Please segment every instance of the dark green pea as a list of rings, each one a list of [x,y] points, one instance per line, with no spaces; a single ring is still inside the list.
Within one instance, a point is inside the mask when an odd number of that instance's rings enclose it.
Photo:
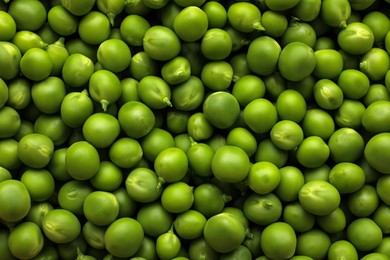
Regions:
[[[236,51],[240,50],[244,47],[248,45],[250,42],[250,40],[248,34],[246,33],[241,32],[236,29],[229,24],[226,24],[223,28],[229,35],[231,39],[232,43],[232,51]]]
[[[165,6],[161,9],[159,11],[161,22],[162,25],[171,29],[174,30],[174,21],[176,17],[180,12],[183,8],[175,3],[176,2],[172,1]]]
[[[155,238],[164,233],[168,231],[171,227],[173,222],[173,218],[172,214],[165,210],[160,202],[156,201],[145,205],[138,211],[136,218],[137,220],[142,226],[146,235],[150,236]]]
[[[46,47],[46,50],[52,60],[53,66],[52,70],[51,75],[57,76],[61,74],[62,72],[63,67],[66,60],[69,56],[68,50],[65,47],[65,38],[61,37],[56,41],[54,43],[50,44]]]
[[[46,136],[50,137],[53,142],[56,146],[64,144],[67,140],[71,133],[71,131],[69,127],[64,123],[59,115],[50,115],[42,114],[42,115],[38,117],[34,124],[34,132],[46,135]]]
[[[129,71],[131,76],[138,80],[138,81],[147,76],[157,76],[159,72],[159,67],[156,61],[157,60],[152,59],[146,52],[141,51],[137,53],[132,57],[129,67]]]
[[[263,77],[263,79],[266,89],[267,95],[270,100],[276,100],[281,93],[286,89],[286,80],[282,75],[280,72],[277,71],[267,76]]]
[[[48,22],[45,22],[43,26],[35,32],[41,37],[41,38],[45,43],[50,44],[51,44],[58,40],[61,36],[54,31],[50,26]]]
[[[105,14],[106,14],[109,19],[111,26],[114,26],[115,20],[116,17],[120,14],[121,14],[124,9],[125,5],[125,1],[121,0],[110,1],[104,0],[97,0],[96,3],[98,10]]]
[[[160,9],[164,7],[164,6],[168,4],[169,1],[167,0],[159,0],[155,1],[149,0],[142,0],[143,4],[148,7],[152,9]]]
[[[157,259],[157,255],[156,248],[155,240],[152,237],[146,236],[145,235],[141,245],[141,246],[138,250],[135,255],[132,259],[138,259],[139,257],[139,260],[150,259]]]
[[[193,75],[200,76],[200,74],[204,64],[206,63],[206,60],[201,51],[201,47],[200,43],[196,42],[183,42],[181,51],[179,55],[183,56],[189,60],[191,67],[191,74]]]
[[[67,181],[71,180],[71,178],[67,171],[66,166],[65,160],[66,150],[68,148],[58,148],[60,149],[56,149],[53,153],[52,158],[47,167],[47,168],[53,176],[56,181]]]
[[[199,184],[193,191],[194,197],[194,201],[193,208],[204,215],[207,219],[208,218],[216,214],[221,213],[225,206],[225,204],[231,200],[231,197],[223,193],[216,185],[209,183]]]
[[[150,162],[154,162],[159,153],[163,151],[164,149],[174,147],[175,143],[172,134],[166,130],[159,128],[154,127],[146,136],[145,135],[141,141],[141,145],[144,153],[144,157],[150,161]]]
[[[197,143],[193,141],[187,151],[187,155],[190,169],[198,176],[207,177],[212,175],[211,162],[215,152],[211,146],[205,143]]]
[[[255,162],[267,161],[272,163],[279,167],[279,168],[285,165],[288,159],[288,152],[277,147],[271,140],[272,139],[266,139],[259,142],[258,145],[255,155]]]
[[[203,259],[216,259],[219,257],[219,253],[218,253],[208,244],[204,238],[205,237],[200,237],[198,238],[190,241],[189,249],[189,253],[190,259],[198,260]]]
[[[191,145],[190,138],[188,133],[181,133],[183,134],[179,134],[175,136],[174,137],[175,147],[176,147],[184,151],[185,153],[188,150]]]
[[[69,55],[76,54],[81,54],[85,56],[90,59],[93,63],[97,61],[97,51],[98,45],[92,45],[85,42],[79,38],[75,37],[77,38],[70,38],[65,42],[65,46],[69,53]]]
[[[247,59],[247,54],[245,53],[237,53],[230,58],[229,62],[233,69],[233,81],[236,81],[242,77],[248,75],[252,74],[252,72],[249,67]]]
[[[128,0],[130,1],[126,1],[125,4],[124,11],[129,14],[135,14],[143,16],[149,13],[150,13],[151,9],[144,4],[142,0]]]
[[[129,101],[140,101],[140,99],[138,93],[138,86],[139,82],[136,79],[128,77],[129,78],[125,78],[121,79],[122,91],[121,95],[117,103],[120,105],[122,105]]]
[[[317,38],[316,42],[313,48],[315,51],[327,49],[336,49],[336,44],[333,38],[332,38],[328,36],[322,36]],[[339,53],[341,54],[340,51]]]
[[[119,204],[119,209],[118,218],[125,217],[133,217],[134,215],[137,211],[137,204],[129,195],[124,187],[120,187],[112,193],[116,196]]]
[[[167,127],[169,131],[175,134],[181,134],[186,132],[187,128],[187,123],[189,118],[191,114],[187,112],[179,110],[171,110],[166,113],[166,121]]]

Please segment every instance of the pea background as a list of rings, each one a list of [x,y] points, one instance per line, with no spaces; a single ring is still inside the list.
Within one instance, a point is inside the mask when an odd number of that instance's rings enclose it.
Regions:
[[[390,2],[383,0],[252,0],[242,1],[220,0],[0,0],[0,259],[337,259],[390,259],[389,227],[390,205],[390,109]]]

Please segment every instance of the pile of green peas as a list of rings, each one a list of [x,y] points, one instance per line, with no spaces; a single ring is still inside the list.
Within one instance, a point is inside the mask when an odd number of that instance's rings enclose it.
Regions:
[[[0,259],[74,259],[83,260],[103,259],[248,260],[283,259],[304,260],[310,259],[387,260],[390,256],[390,0],[44,0],[2,0],[0,4]]]

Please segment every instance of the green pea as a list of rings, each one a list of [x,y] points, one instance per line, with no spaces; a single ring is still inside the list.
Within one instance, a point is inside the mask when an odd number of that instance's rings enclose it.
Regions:
[[[305,115],[302,120],[302,124],[301,125],[304,132],[305,136],[317,136],[325,140],[327,140],[335,130],[335,124],[334,120],[330,114],[325,110],[317,108],[311,108],[306,111]]]
[[[170,100],[171,98],[171,90],[167,83],[161,78],[156,76],[146,76],[140,80],[138,87],[138,93],[142,101],[146,104],[151,108],[156,109],[161,109],[172,105]]]
[[[127,44],[123,41],[119,39],[109,39],[102,42],[99,46],[97,52],[97,58],[99,62],[104,68],[112,72],[116,73],[124,71],[129,65],[131,60],[131,51]]]
[[[277,11],[270,10],[266,10],[262,15],[261,19],[261,23],[264,28],[264,33],[269,36],[274,37],[281,37],[284,33],[288,26],[288,20],[286,16],[282,13]]]
[[[3,106],[0,110],[0,118],[3,123],[4,121],[4,124],[0,126],[0,137],[3,138],[8,138],[13,136],[17,133],[19,129],[21,124],[21,120],[20,116],[17,111],[13,108],[9,106]]]
[[[88,90],[92,99],[97,102],[101,104],[103,111],[106,111],[109,104],[111,104],[117,101],[121,95],[122,89],[121,82],[117,75],[112,72],[104,69],[93,72],[89,80],[88,86]]]
[[[277,112],[275,106],[268,100],[264,98],[259,98],[250,102],[244,109],[243,113],[244,121],[249,128],[256,133],[264,133],[268,132],[277,121]]]
[[[69,52],[68,51],[65,47],[65,38],[61,37],[59,39],[46,47],[46,50],[52,60],[53,66],[51,74],[53,76],[58,76],[62,74],[62,70],[65,63],[65,62],[69,56]]]
[[[290,21],[288,26],[281,37],[280,41],[282,46],[286,46],[288,44],[292,42],[301,42],[306,44],[313,49],[316,42],[316,33],[314,29],[310,24],[296,19],[297,18],[292,18]]]
[[[100,44],[108,38],[111,32],[111,25],[108,17],[104,14],[98,11],[91,11],[81,17],[78,26],[78,32],[79,36],[82,40],[88,44],[95,45]]]
[[[265,5],[270,9],[276,11],[283,11],[294,7],[295,6],[300,2],[296,0],[288,2],[288,3],[284,1],[280,0],[265,0]]]
[[[16,0],[18,1],[13,1],[9,3],[8,9],[8,13],[12,16],[15,21],[17,29],[22,30],[34,31],[38,29],[45,23],[47,16],[47,12],[43,3],[31,0]]]
[[[258,162],[265,161],[273,163],[279,167],[281,167],[285,165],[288,159],[288,151],[280,149],[274,144],[270,138],[263,140],[259,142],[255,155],[255,162]]]
[[[178,37],[173,30],[162,26],[157,25],[149,28],[145,33],[143,40],[143,44],[145,52],[152,58],[157,60],[164,61],[170,60],[178,55],[181,49],[181,43]]]
[[[37,108],[42,112],[48,114],[52,114],[60,111],[61,105],[63,100],[66,95],[66,91],[65,82],[59,77],[51,76],[33,84],[31,88],[31,96],[32,100]]]
[[[350,17],[351,13],[351,7],[348,1],[343,1],[345,0],[340,1],[330,0],[326,0],[322,2],[321,7],[321,14],[320,12],[321,17],[328,26],[335,27],[343,28],[346,26],[346,22],[349,17]]]
[[[201,77],[202,81],[206,87],[214,91],[220,91],[228,89],[230,87],[233,77],[233,68],[228,62],[224,61],[211,61],[206,63],[203,68],[201,72]]]
[[[79,141],[74,143],[70,146],[66,152],[66,165],[69,175],[75,179],[81,180],[85,180],[89,179],[94,176],[97,172],[99,167],[100,161],[100,157],[95,147],[89,143],[85,141]]]
[[[22,55],[20,51],[17,47],[17,46],[10,42],[7,42],[3,41],[1,42],[0,43],[0,58],[1,56],[0,63],[0,77],[4,80],[9,80],[14,78],[19,72],[19,65]]]
[[[189,6],[182,9],[177,15],[174,20],[173,24],[173,28],[178,37],[183,40],[189,42],[193,42],[201,39],[206,32],[208,28],[208,18],[206,13],[200,8],[196,6]],[[193,24],[197,24],[196,28],[193,27]]]
[[[80,53],[76,53],[74,54],[70,54],[68,58],[64,62],[62,70],[62,77],[65,83],[66,83],[72,87],[81,87],[87,84],[90,78],[94,72],[94,65],[91,59],[84,55]]]
[[[361,59],[359,64],[360,70],[368,76],[371,80],[376,81],[382,80],[384,79],[386,74],[390,67],[390,58],[388,52],[380,48],[373,48],[371,49],[365,53]]]
[[[298,147],[296,153],[296,157],[298,161],[302,166],[312,168],[318,167],[327,161],[330,155],[330,151],[329,146],[325,143],[323,139],[317,136],[309,136],[304,139]]]
[[[311,257],[315,259],[322,258],[326,257],[331,241],[329,235],[323,231],[315,228],[297,235],[296,253],[300,255],[305,255]]]
[[[163,78],[168,84],[173,84],[171,85],[182,83],[189,79],[191,75],[191,67],[190,63],[188,59],[182,56],[177,56],[163,65],[161,69],[161,74]]]
[[[216,1],[208,1],[202,5],[202,10],[206,13],[208,20],[208,28],[222,28],[226,23],[228,18],[226,9],[225,8],[220,2]]]
[[[142,138],[141,142],[141,146],[144,153],[144,157],[151,162],[154,162],[159,153],[163,151],[163,150],[167,148],[174,147],[175,145],[174,139],[171,133],[164,129],[160,128],[154,127],[147,135]]]
[[[322,2],[318,0],[302,0],[298,2],[298,4],[293,7],[292,10],[293,15],[302,21],[309,22],[313,21],[316,18],[320,15],[321,9],[321,4]]]
[[[245,107],[247,105],[252,101],[258,98],[263,98],[265,94],[266,91],[264,82],[260,77],[253,75],[244,75],[234,82],[232,89],[232,93],[235,97],[239,103],[241,107]]]
[[[212,60],[222,60],[228,57],[232,50],[232,40],[229,34],[225,30],[218,28],[211,28],[206,31],[201,40],[201,52],[207,59]]]
[[[45,49],[48,45],[44,42],[43,42],[40,36],[34,32],[29,31],[25,30],[21,30],[16,32],[11,42],[17,46],[23,55],[26,51],[32,48],[38,48]]]
[[[26,259],[35,257],[43,249],[44,243],[44,237],[39,227],[35,223],[31,222],[22,222],[14,227],[10,233],[8,239],[8,245],[9,249],[13,256],[21,259],[25,258]],[[28,234],[28,236],[25,235]]]
[[[125,5],[125,1],[119,0],[113,1],[101,0],[97,0],[96,3],[98,10],[105,14],[106,14],[109,19],[111,26],[114,26],[115,22],[115,18],[120,14],[121,14],[124,9]]]
[[[47,20],[49,24],[53,31],[62,36],[69,36],[77,32],[78,24],[79,20],[78,17],[73,14],[69,11],[62,5],[56,5],[49,9],[47,16]]]
[[[173,107],[181,111],[193,111],[200,107],[203,101],[205,94],[205,88],[204,83],[201,79],[196,76],[190,76],[188,80],[175,86],[172,90],[172,103]]]
[[[305,210],[299,201],[294,201],[289,203],[285,206],[283,210],[282,217],[283,221],[288,224],[293,228],[295,232],[305,232],[310,230],[314,227],[315,223],[315,216],[311,213],[310,213],[306,210]]]
[[[283,222],[274,222],[266,227],[263,231],[261,239],[261,245],[262,249],[266,256],[273,258],[289,258],[293,256],[295,252],[297,243],[297,238],[295,232],[292,227],[288,224]],[[277,238],[281,236],[285,237],[284,241]]]
[[[274,39],[268,36],[260,36],[251,42],[248,48],[247,56],[248,66],[252,71],[259,75],[265,76],[271,74],[276,71],[279,58],[281,52],[281,48],[278,42]],[[258,58],[261,57],[261,59]]]
[[[161,205],[160,201],[156,201],[151,203],[144,205],[138,212],[136,217],[137,221],[141,224],[145,234],[153,238],[157,238],[160,235],[168,231],[172,227],[173,219],[172,214],[165,210]]]
[[[159,188],[160,182],[156,173],[156,172],[146,168],[138,168],[131,171],[127,177],[125,181],[126,186],[126,190],[132,200],[139,202],[144,202],[142,203],[152,202],[159,198],[163,190]]]
[[[227,11],[228,20],[233,27],[239,31],[246,33],[252,32],[256,30],[264,30],[264,29],[260,22],[261,18],[261,13],[259,9],[254,4],[247,2],[238,2],[230,5]]]
[[[4,11],[0,11],[0,15],[3,21],[0,27],[1,36],[0,39],[2,41],[10,41],[14,36],[16,32],[16,24],[14,18],[8,13]]]
[[[360,22],[354,22],[349,24],[343,29],[338,33],[337,39],[338,43],[342,50],[346,52],[351,54],[358,55],[365,53],[370,50],[373,46],[374,42],[374,36],[372,30],[366,25]]]

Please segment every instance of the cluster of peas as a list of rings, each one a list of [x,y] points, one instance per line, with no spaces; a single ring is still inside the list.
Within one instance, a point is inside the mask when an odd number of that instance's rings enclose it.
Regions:
[[[9,0],[0,3],[0,259],[192,259],[295,259],[348,259],[383,260],[390,259],[390,19],[390,2],[386,0],[269,0],[238,1],[171,0]]]

